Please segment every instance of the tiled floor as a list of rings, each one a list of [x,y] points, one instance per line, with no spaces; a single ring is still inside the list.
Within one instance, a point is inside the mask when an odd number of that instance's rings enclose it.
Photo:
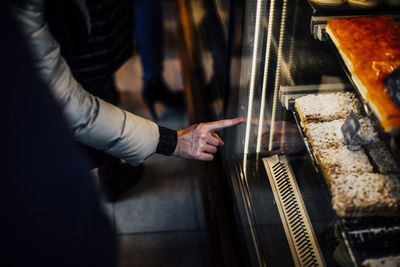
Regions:
[[[199,267],[210,266],[209,256],[206,244],[206,235],[203,211],[199,195],[199,190],[192,163],[187,160],[159,155],[154,155],[144,162],[144,175],[138,184],[133,188],[119,201],[113,204],[105,203],[106,208],[114,224],[116,234],[120,242],[120,250],[119,267],[139,266],[144,267],[184,267],[188,266]],[[122,107],[143,117],[150,118],[149,112],[141,98],[141,69],[138,55],[136,55],[118,71],[116,78],[117,85],[121,93]],[[177,8],[175,2],[166,2],[164,7],[165,12],[166,44],[166,52],[164,78],[172,89],[182,88],[181,71],[176,49],[178,45],[172,45],[176,40],[176,17]],[[166,109],[159,104],[156,109],[161,116],[159,124],[171,128],[177,129],[186,127],[188,123],[185,114]]]

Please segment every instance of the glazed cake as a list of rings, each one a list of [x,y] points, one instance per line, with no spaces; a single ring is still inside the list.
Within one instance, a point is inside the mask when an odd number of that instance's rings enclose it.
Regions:
[[[368,101],[369,105],[380,121],[381,125],[386,131],[390,131],[393,127],[400,126],[400,111],[390,96],[386,91],[383,81],[383,79],[400,66],[400,28],[390,16],[385,16],[365,17],[360,16],[356,17],[337,18],[328,20],[326,31],[337,48],[343,59],[353,78],[361,95]]]
[[[358,117],[361,113],[361,108],[359,100],[356,98],[355,94],[348,92],[343,93],[323,94],[312,94],[301,97],[295,100],[295,106],[301,119],[303,123],[310,122],[317,122],[330,121],[347,117],[353,111]]]
[[[345,141],[341,129],[346,119],[340,119],[328,122],[316,123],[309,123],[305,125],[307,135],[313,147],[326,148],[336,148],[340,147],[345,146]],[[374,143],[379,141],[378,134],[372,125],[368,118],[362,117],[359,121],[361,126],[358,135],[360,137],[353,141],[355,146],[358,145],[360,149],[362,144],[367,144]]]
[[[353,174],[356,176],[357,174],[372,173],[373,171],[373,167],[368,158],[364,150],[354,151],[350,151],[345,145],[344,147],[323,149],[314,149],[316,156],[328,185],[331,185],[333,177],[337,175],[342,175]]]
[[[400,195],[400,188],[399,177],[395,175],[387,175],[372,173],[365,173],[361,174],[349,174],[332,176],[332,184],[331,188],[332,194],[332,205],[337,214],[341,216],[348,216],[355,217],[362,216],[395,215],[399,213]]]

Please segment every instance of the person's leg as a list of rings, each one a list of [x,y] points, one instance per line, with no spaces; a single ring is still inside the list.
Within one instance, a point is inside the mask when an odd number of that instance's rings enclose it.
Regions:
[[[135,31],[136,40],[139,48],[143,70],[143,74],[144,82],[154,77],[161,76],[162,72],[162,68],[164,53],[163,55],[164,47],[163,14],[160,0],[134,0],[133,3]]]
[[[161,0],[133,0],[135,32],[136,39],[139,49],[143,72],[143,84],[142,96],[147,105],[154,120],[159,120],[153,104],[158,101],[169,107],[178,108],[185,108],[183,92],[172,92],[165,83],[162,77],[164,54],[164,39],[163,14]]]
[[[101,193],[103,198],[108,201],[111,202],[117,201],[122,195],[138,183],[143,173],[143,163],[137,166],[133,166],[127,163],[123,163],[120,159],[109,155],[107,162],[98,168],[98,172],[99,180],[101,187]]]
[[[84,145],[80,145],[81,152],[89,159],[89,167],[92,169],[97,168],[99,178],[101,194],[104,199],[111,202],[118,200],[124,193],[138,183],[143,173],[143,165],[133,166],[127,163],[123,163],[120,159],[104,152]]]

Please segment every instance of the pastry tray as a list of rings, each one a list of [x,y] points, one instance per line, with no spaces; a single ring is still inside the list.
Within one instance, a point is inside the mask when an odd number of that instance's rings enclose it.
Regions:
[[[400,254],[400,217],[380,217],[376,216],[372,217],[342,217],[336,216],[336,222],[340,231],[341,238],[345,241],[345,245],[351,260],[354,266],[361,266],[361,262],[370,258],[378,258],[387,256]],[[302,127],[300,118],[295,109],[292,109],[293,115],[305,145],[315,171],[323,191],[327,198],[331,200],[331,193],[319,165],[314,152],[303,127]]]
[[[282,105],[285,109],[292,112],[297,126],[306,147],[308,153],[312,161],[315,171],[323,176],[322,172],[311,144],[308,139],[306,132],[301,123],[300,117],[294,106],[295,99],[308,94],[322,94],[339,92],[354,91],[355,86],[339,83],[341,84],[310,85],[306,86],[281,86],[279,98]],[[374,113],[370,112],[368,109],[368,104],[364,103],[361,95],[357,93],[359,95],[359,99],[362,104],[363,108],[361,111],[362,115],[368,117],[371,121],[371,123],[378,134],[380,140],[386,144],[386,148],[390,149],[389,142],[390,144],[390,135],[384,131]],[[376,172],[379,172],[373,158],[369,154],[367,150],[365,149],[367,155]],[[393,156],[396,157],[396,151],[392,151]],[[398,160],[396,164],[400,164]]]
[[[355,266],[361,266],[361,262],[369,258],[379,258],[385,256],[400,254],[400,217],[342,217],[336,216],[341,236],[343,238],[351,260]],[[326,183],[311,145],[300,122],[300,118],[297,112],[293,110],[293,114],[300,132],[303,139],[313,166],[316,172],[322,188],[330,202],[332,197],[328,186]],[[375,249],[378,245],[379,249]]]

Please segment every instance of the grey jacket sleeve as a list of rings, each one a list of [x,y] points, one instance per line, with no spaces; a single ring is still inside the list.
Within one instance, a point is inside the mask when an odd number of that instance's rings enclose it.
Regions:
[[[134,165],[139,163],[155,152],[159,141],[159,130],[157,125],[151,121],[132,114],[110,104],[92,95],[83,89],[81,85],[75,80],[67,64],[60,53],[60,47],[51,34],[44,18],[43,0],[30,0],[23,4],[18,4],[13,7],[17,19],[28,42],[35,65],[41,78],[50,88],[52,94],[60,106],[74,137],[80,142],[87,145],[107,152],[121,158]]]

